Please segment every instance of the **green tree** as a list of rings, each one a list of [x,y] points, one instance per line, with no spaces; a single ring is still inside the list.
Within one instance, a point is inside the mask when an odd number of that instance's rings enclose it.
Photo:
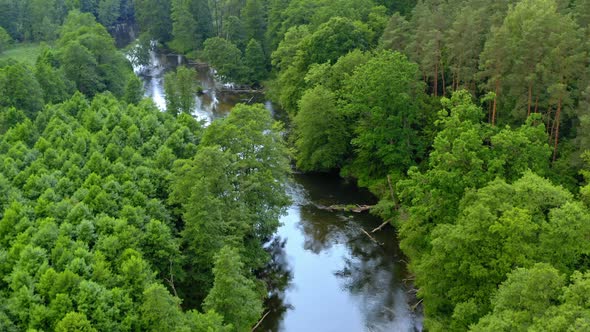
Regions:
[[[8,33],[4,28],[0,27],[0,54],[5,50],[12,40],[12,39]]]
[[[196,49],[199,45],[199,41],[196,37],[197,31],[197,23],[190,10],[192,0],[174,0],[172,3],[172,14],[171,14],[173,25],[173,35],[174,39],[170,43],[171,47],[178,52],[185,54]]]
[[[246,48],[244,59],[244,64],[248,72],[247,79],[251,82],[256,85],[260,84],[268,75],[266,65],[267,62],[262,47],[259,42],[254,39],[251,39]]]
[[[265,40],[264,36],[266,28],[265,13],[264,2],[260,0],[246,0],[241,12],[241,19],[244,25],[246,40],[251,40],[253,39],[261,43]]]
[[[263,308],[260,296],[255,290],[255,284],[243,274],[244,265],[240,260],[240,256],[238,251],[229,247],[224,247],[216,257],[215,266],[213,270],[215,277],[214,285],[203,304],[204,310],[214,310],[220,313],[224,318],[224,322],[233,326],[236,331],[248,331],[257,321],[262,313]]]
[[[296,138],[295,145],[297,149],[297,167],[304,171],[325,171],[342,166],[344,157],[349,149],[350,135],[347,130],[345,118],[337,106],[337,101],[334,93],[320,85],[304,93],[299,105],[299,110],[294,119]]]
[[[37,60],[35,67],[35,76],[43,91],[44,99],[46,103],[58,103],[63,101],[73,93],[73,83],[67,79],[63,68],[60,68],[58,62],[56,54],[48,49],[45,49]]]
[[[216,37],[205,40],[204,46],[203,55],[214,69],[215,68],[217,74],[223,81],[231,81],[242,82],[246,79],[244,76],[245,68],[243,64],[242,52],[231,42],[222,38]]]
[[[554,268],[547,264],[537,264],[529,268],[518,268],[509,274],[507,280],[501,284],[496,295],[492,298],[493,312],[480,320],[471,330],[476,331],[528,331],[535,320],[543,316],[549,308],[559,301],[566,279]]]
[[[135,16],[141,32],[147,34],[150,39],[154,39],[163,42],[169,41],[171,38],[173,29],[172,25],[171,10],[171,1],[147,0],[133,0],[133,3],[135,11]]]
[[[0,105],[7,107],[14,107],[25,111],[29,117],[33,117],[33,115],[43,107],[43,91],[36,79],[32,70],[27,66],[21,63],[15,63],[0,69]]]
[[[144,95],[143,84],[139,78],[133,73],[128,79],[123,98],[124,101],[131,104],[135,104],[139,103],[142,99]]]
[[[221,36],[236,45],[239,49],[243,50],[246,45],[246,34],[244,29],[243,24],[240,18],[235,16],[230,16],[224,20],[222,32]]]
[[[180,300],[170,294],[166,288],[159,284],[152,284],[146,288],[143,294],[143,301],[140,309],[142,330],[149,331],[179,331],[184,324],[183,314],[180,308]]]
[[[395,51],[403,51],[408,43],[409,35],[410,31],[408,22],[403,16],[398,13],[394,13],[389,20],[384,30],[380,43],[383,48]]]
[[[100,0],[98,7],[98,15],[97,17],[99,22],[106,27],[112,26],[119,18],[121,14],[121,0]]]
[[[75,312],[70,312],[61,320],[57,324],[55,328],[55,332],[96,332],[97,330],[93,327],[84,314]]]
[[[355,49],[359,49],[364,50],[368,48],[370,39],[370,34],[366,26],[358,22],[354,22],[348,19],[339,17],[334,17],[327,22],[321,25],[302,45],[302,51],[306,52],[306,60],[308,65],[313,63],[336,62],[339,57]]]
[[[182,66],[177,67],[176,72],[167,73],[164,78],[164,85],[166,96],[166,105],[167,111],[174,115],[178,115],[180,113],[185,113],[190,114],[194,109],[196,102],[196,95],[199,90],[199,87],[196,81],[196,72],[194,69]]]
[[[77,89],[84,94],[91,96],[97,93],[97,92],[105,89],[105,85],[101,81],[100,73],[98,71],[98,64],[90,51],[78,42],[74,42],[68,44],[63,50],[62,57],[64,64],[63,68],[67,78],[76,84]]]
[[[353,173],[365,181],[372,178],[383,177],[390,171],[395,170],[403,172],[423,157],[427,142],[419,130],[419,124],[424,122],[429,117],[421,109],[421,102],[425,97],[423,84],[416,79],[418,70],[416,65],[408,61],[406,57],[401,54],[388,51],[382,51],[366,63],[358,67],[353,74],[345,81],[344,98],[347,103],[347,112],[354,118],[358,120],[355,130],[355,136],[352,141],[355,148],[356,158]]]

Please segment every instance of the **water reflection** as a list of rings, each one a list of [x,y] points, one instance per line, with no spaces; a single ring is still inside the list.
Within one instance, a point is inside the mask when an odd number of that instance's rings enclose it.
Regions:
[[[377,244],[361,231],[361,227],[368,231],[380,224],[378,219],[366,214],[333,213],[317,208],[317,204],[328,205],[332,204],[369,203],[372,197],[335,177],[298,175],[295,180],[306,192],[297,192],[294,198],[295,204],[289,210],[278,233],[281,245],[280,258],[281,266],[293,274],[281,298],[271,304],[281,309],[270,314],[260,330],[265,331],[412,331],[421,330],[421,318],[410,310],[407,286],[402,281],[406,276],[393,230],[386,228],[373,236],[384,245]],[[287,266],[283,265],[286,253]]]
[[[265,99],[262,93],[251,93],[236,91],[227,88],[227,84],[222,84],[216,81],[214,77],[214,73],[210,67],[204,65],[185,63],[187,61],[183,57],[175,54],[162,54],[152,50],[149,52],[150,60],[148,66],[134,65],[134,70],[142,79],[144,83],[145,96],[151,98],[154,102],[162,111],[166,111],[166,106],[164,84],[165,74],[183,63],[196,69],[197,73],[197,79],[202,88],[203,93],[195,97],[195,108],[191,114],[196,118],[202,121],[206,125],[210,124],[214,119],[225,117],[237,103],[264,103]],[[272,105],[267,104],[267,108],[272,109]]]

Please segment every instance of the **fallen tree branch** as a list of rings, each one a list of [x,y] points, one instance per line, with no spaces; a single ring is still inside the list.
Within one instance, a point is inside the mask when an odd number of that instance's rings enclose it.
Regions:
[[[317,208],[322,210],[331,211],[329,212],[340,211],[348,212],[361,213],[367,211],[368,211],[374,207],[373,205],[329,205],[331,206],[316,205]]]
[[[374,233],[380,230],[386,225],[389,223],[390,223],[391,219],[384,221],[380,226],[379,226],[371,231],[371,233]]]
[[[255,331],[260,325],[263,321],[270,313],[270,311],[266,312],[266,314],[262,316],[262,317],[252,329],[251,331]]]
[[[373,242],[379,245],[383,245],[379,242],[372,236],[366,231],[362,228],[361,227],[362,232],[366,234]]]
[[[414,312],[419,305],[423,302],[423,299],[420,299],[417,303],[412,306],[411,307],[411,311],[413,311]]]

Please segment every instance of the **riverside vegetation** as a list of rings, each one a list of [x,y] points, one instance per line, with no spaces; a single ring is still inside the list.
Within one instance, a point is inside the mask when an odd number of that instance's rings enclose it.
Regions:
[[[262,315],[266,284],[256,276],[269,258],[262,245],[271,238],[289,201],[285,192],[291,156],[302,172],[337,171],[371,190],[381,200],[371,211],[396,226],[425,312],[425,328],[430,331],[590,331],[590,185],[590,136],[590,84],[589,67],[590,0],[446,0],[173,0],[27,1],[0,0],[0,52],[25,42],[46,42],[34,66],[4,57],[0,64],[0,244],[0,330],[89,331],[144,330],[249,331]],[[121,24],[136,24],[140,33],[135,61],[145,61],[145,50],[155,44],[213,65],[220,80],[266,89],[267,94],[285,109],[293,123],[286,143],[282,129],[260,105],[238,105],[229,116],[205,128],[189,115],[197,88],[188,69],[182,67],[167,77],[168,112],[160,112],[150,101],[142,100],[141,84],[108,33]]]

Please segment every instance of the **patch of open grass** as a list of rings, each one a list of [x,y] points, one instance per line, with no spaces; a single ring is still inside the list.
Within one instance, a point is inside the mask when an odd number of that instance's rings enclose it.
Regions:
[[[16,44],[11,46],[0,54],[0,60],[11,58],[29,65],[34,66],[42,48],[40,44],[36,43],[27,43],[25,44]]]

